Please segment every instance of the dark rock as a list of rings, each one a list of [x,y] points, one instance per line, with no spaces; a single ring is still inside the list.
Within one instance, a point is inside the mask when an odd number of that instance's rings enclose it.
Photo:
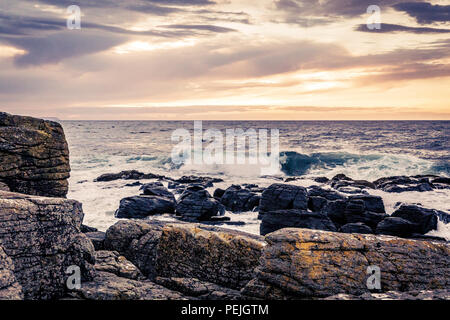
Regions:
[[[165,177],[160,175],[156,175],[151,173],[146,174],[136,170],[125,170],[127,171],[122,171],[118,173],[107,173],[102,175],[98,177],[93,181],[98,182],[106,182],[123,179],[124,180],[131,180],[152,179],[164,179]]]
[[[70,175],[69,152],[63,129],[59,123],[28,117],[18,116],[0,112],[0,181],[8,186],[11,191],[34,195],[54,197],[65,197],[68,191],[68,179]]]
[[[297,209],[306,210],[308,205],[307,192],[305,188],[300,186],[296,186],[287,184],[273,184],[266,189],[265,189],[262,195],[260,202],[260,212],[263,213],[271,211],[281,210],[288,209]]]
[[[135,182],[125,184],[125,187],[131,187],[140,186],[143,184],[139,181],[135,181]]]
[[[376,180],[374,183],[377,188],[382,190],[386,192],[397,193],[412,191],[423,192],[428,191],[432,191],[435,187],[429,182],[430,176],[417,176],[413,177],[401,176],[395,176],[393,177],[387,177]]]
[[[225,192],[226,191],[220,188],[218,188],[214,191],[213,196],[213,197],[219,200],[220,200],[223,195]]]
[[[301,210],[292,209],[290,210],[281,210],[268,212],[263,215],[260,227],[260,233],[262,236],[283,228],[290,228],[290,227],[311,229],[332,231],[336,231],[336,228],[332,221],[325,215],[320,213],[312,212]]]
[[[254,193],[247,189],[242,189],[241,186],[234,185],[228,188],[227,188],[220,201],[224,205],[226,209],[232,212],[237,213],[248,211],[252,211],[255,207],[259,205],[260,200],[260,196]]]
[[[438,177],[432,180],[432,182],[433,184],[437,183],[450,185],[450,178],[446,177]]]
[[[360,222],[358,223],[350,223],[346,224],[339,229],[339,232],[346,233],[352,233],[369,234],[373,233],[373,230],[371,228],[364,224]]]
[[[15,277],[23,289],[24,299],[54,299],[62,297],[66,289],[65,283],[68,276],[65,272],[69,266],[75,265],[80,268],[82,281],[89,280],[92,276],[94,260],[94,248],[88,238],[79,231],[83,217],[81,204],[77,201],[60,198],[47,198],[0,191],[0,241],[5,252],[11,259],[15,266]]]
[[[201,184],[204,188],[213,187],[213,183],[223,182],[223,179],[218,178],[204,177],[195,176],[191,175],[192,176],[183,176],[180,178],[174,181],[179,183],[186,184]]]
[[[244,297],[264,299],[294,299],[327,297],[341,293],[356,295],[361,295],[369,292],[367,285],[367,267],[377,265],[381,271],[382,291],[404,291],[446,289],[450,287],[450,247],[447,243],[420,241],[383,236],[339,233],[313,230],[291,228],[279,230],[266,236],[267,246],[265,246],[256,273],[256,277],[247,284],[245,288],[241,291]]]
[[[414,233],[410,236],[410,239],[428,241],[435,241],[446,242],[448,241],[444,238],[435,236],[426,235]]]
[[[406,238],[411,237],[417,227],[417,225],[407,220],[397,217],[387,217],[379,223],[376,229],[376,234],[381,234],[401,237]]]
[[[139,189],[143,191],[143,195],[148,195],[157,196],[161,197],[166,198],[174,202],[175,202],[175,198],[173,194],[166,188],[163,186],[161,182],[155,182],[151,183],[145,184]]]
[[[97,231],[95,232],[88,232],[84,234],[91,240],[91,241],[96,251],[100,250],[104,250],[104,244],[105,236],[106,236],[105,232]]]
[[[360,222],[365,224],[367,225],[374,230],[375,230],[377,225],[384,219],[389,215],[373,212],[368,211],[356,212],[352,212],[347,209],[349,209],[349,205],[347,205],[345,216],[346,223],[356,223]]]
[[[368,195],[353,195],[348,197],[350,201],[358,200],[362,200],[364,203],[365,210],[378,213],[384,213],[386,212],[382,198],[378,196]]]
[[[99,230],[96,228],[92,227],[82,224],[80,228],[80,232],[85,233],[92,232],[96,232]]]
[[[176,208],[176,212],[183,220],[190,221],[197,221],[210,220],[214,216],[222,215],[226,212],[224,208],[217,199],[212,198],[208,191],[199,186],[194,185],[187,188],[180,197],[177,204]]]
[[[315,182],[320,183],[328,183],[329,181],[330,180],[326,177],[317,177],[313,179]]]
[[[432,230],[436,230],[438,218],[437,214],[435,210],[423,208],[415,205],[402,205],[390,216],[402,218],[409,221],[413,223],[417,226],[413,232],[417,233],[424,234]]]
[[[320,197],[309,197],[308,204],[308,209],[309,209],[314,212],[318,212],[322,210],[323,208],[327,203],[328,202],[327,199]]]
[[[343,174],[338,174],[329,181],[330,185],[335,189],[341,190],[345,190],[346,187],[350,187],[356,189],[375,189],[376,187],[377,186],[373,183],[365,180],[354,180],[350,178]]]
[[[307,193],[309,197],[320,197],[324,198],[329,201],[340,200],[342,200],[346,198],[346,197],[342,195],[335,191],[331,190],[324,189],[320,187],[314,185],[307,188]]]
[[[144,195],[138,196],[128,197],[121,200],[119,208],[115,213],[115,218],[144,218],[151,215],[163,214],[167,213],[170,214],[174,213],[175,207],[175,200],[164,197],[156,196]]]
[[[346,220],[345,213],[347,205],[347,201],[345,200],[335,200],[337,201],[333,201],[327,202],[325,206],[323,207],[321,212],[330,218],[336,226],[341,226],[345,224]]]

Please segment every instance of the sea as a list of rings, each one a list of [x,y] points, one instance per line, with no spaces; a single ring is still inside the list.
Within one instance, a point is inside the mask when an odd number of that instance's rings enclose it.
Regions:
[[[450,177],[450,121],[201,121],[201,130],[194,131],[195,121],[60,121],[64,129],[70,150],[71,173],[68,197],[82,202],[85,215],[84,223],[104,231],[119,220],[113,216],[122,198],[140,194],[139,186],[125,186],[133,181],[118,180],[107,182],[94,182],[95,178],[105,173],[115,173],[125,170],[136,170],[178,178],[184,175],[192,175],[216,177],[224,180],[207,190],[212,194],[216,188],[226,188],[234,184],[252,183],[264,188],[289,176],[297,176],[302,178],[288,183],[305,186],[320,185],[311,178],[322,176],[330,178],[337,174],[342,173],[352,178],[372,181],[385,176],[432,174]],[[175,138],[180,131],[189,133],[192,138],[183,142],[183,146],[194,145],[195,134],[200,134],[202,151],[213,141],[205,138],[209,132],[222,134],[226,145],[227,130],[258,133],[265,131],[271,139],[273,132],[278,132],[277,149],[271,143],[275,140],[267,139],[268,151],[279,151],[279,166],[269,175],[263,173],[259,164],[251,161],[249,146],[245,147],[247,157],[245,163],[194,163],[181,163],[173,160],[173,151],[180,142]],[[396,203],[419,203],[425,207],[441,210],[450,213],[450,189],[423,192],[386,193],[380,190],[367,190],[370,194],[382,196],[388,214],[393,213]],[[237,214],[226,212],[233,223],[225,227],[258,234],[260,222],[257,218],[258,212],[248,212]],[[438,231],[431,231],[430,235],[442,236],[450,240],[450,226],[439,222]],[[147,218],[168,221],[176,221],[171,215]],[[140,180],[145,183],[153,180]],[[228,152],[224,146],[224,153]]]

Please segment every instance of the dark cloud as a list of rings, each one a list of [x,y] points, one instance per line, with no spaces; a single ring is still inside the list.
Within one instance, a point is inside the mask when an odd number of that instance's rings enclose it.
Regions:
[[[436,22],[450,22],[450,5],[432,5],[431,3],[421,2],[407,2],[403,3],[399,3],[392,6],[397,10],[404,12],[411,16],[415,18],[418,23],[423,24],[428,24]]]
[[[290,15],[297,15],[298,17],[313,16],[319,16],[323,18],[347,17],[355,17],[363,15],[367,13],[367,8],[372,5],[378,5],[383,11],[383,8],[391,6],[400,2],[400,0],[376,0],[378,1],[370,0],[275,0],[275,6],[278,10],[282,10]]]
[[[121,37],[116,35],[104,35],[75,32],[68,32],[66,33],[57,33],[42,37],[18,37],[3,38],[3,41],[15,47],[26,51],[25,55],[20,55],[15,58],[15,63],[19,66],[25,66],[57,63],[65,59],[103,51],[119,44],[125,40]]]
[[[427,34],[446,33],[450,33],[450,29],[433,28],[427,27],[411,27],[394,24],[390,24],[382,23],[379,29],[374,29],[372,30],[368,28],[366,24],[362,24],[357,26],[355,30],[357,31],[373,33],[386,33],[405,32],[419,34]]]

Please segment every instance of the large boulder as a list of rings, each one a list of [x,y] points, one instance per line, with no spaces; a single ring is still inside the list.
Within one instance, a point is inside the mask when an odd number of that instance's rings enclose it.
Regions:
[[[308,204],[307,190],[304,187],[286,184],[273,184],[266,189],[265,189],[262,195],[260,203],[260,213],[262,213],[279,210],[292,209],[296,209],[307,210]]]
[[[161,182],[151,182],[153,183],[148,183],[143,185],[140,189],[142,190],[143,195],[159,196],[160,197],[166,198],[175,202],[175,197],[172,192],[171,192],[166,188],[165,188]]]
[[[188,186],[179,199],[176,208],[176,212],[183,220],[190,221],[205,221],[210,220],[212,217],[224,215],[225,209],[221,203],[210,195],[209,192],[199,185]]]
[[[110,227],[106,232],[106,236],[104,242],[105,249],[119,252],[139,268],[142,273],[149,278],[152,279],[156,276],[156,269],[157,247],[165,223],[154,221],[149,222],[140,221],[122,220]]]
[[[438,213],[432,209],[428,209],[414,205],[402,205],[390,216],[395,217],[402,218],[409,221],[417,226],[413,231],[416,233],[424,234],[432,230],[437,230]]]
[[[174,198],[169,198],[160,196],[150,195],[142,195],[140,196],[135,196],[123,198],[120,202],[119,208],[116,210],[115,215],[116,218],[144,218],[151,215],[163,214],[167,213],[169,214],[174,213],[176,203]]]
[[[0,245],[0,300],[19,300],[23,299],[22,287],[17,281],[14,272],[14,265],[10,257],[8,257]]]
[[[253,270],[257,266],[264,243],[260,237],[236,231],[192,224],[180,224],[164,226],[158,246],[157,261],[157,274],[162,277],[170,278],[174,277],[193,278],[218,284],[222,286],[234,289],[240,289],[248,283],[254,276]]]
[[[241,186],[237,185],[233,185],[225,190],[224,194],[221,197],[220,201],[224,205],[226,209],[232,212],[237,213],[248,211],[252,211],[256,207],[259,205],[260,200],[260,196],[246,188],[242,188]]]
[[[402,237],[407,238],[411,236],[418,227],[419,226],[407,220],[397,217],[387,217],[379,223],[376,229],[376,234],[381,234]]]
[[[61,297],[66,290],[67,270],[69,266],[76,266],[80,268],[82,279],[87,280],[92,277],[94,258],[94,249],[91,242],[84,234],[80,233],[80,228],[83,217],[81,204],[77,201],[60,198],[47,198],[0,191],[0,241],[6,254],[10,257],[15,267],[15,277],[23,289],[24,299],[52,299]]]
[[[294,227],[299,228],[314,229],[318,230],[335,231],[337,230],[333,223],[326,215],[315,212],[310,212],[303,210],[289,209],[291,210],[281,210],[268,212],[263,215],[260,227],[260,234],[265,235],[280,229]]]
[[[55,122],[39,119],[8,114],[0,111],[0,182],[7,185],[10,191],[33,195],[56,197],[65,197],[68,191],[68,179],[70,175],[69,154],[68,146],[61,125]]]
[[[413,240],[384,236],[339,233],[301,229],[282,229],[266,236],[267,245],[264,249],[260,264],[256,270],[256,278],[248,283],[242,292],[245,296],[266,299],[288,299],[326,297],[342,293],[344,294],[359,295],[370,292],[367,286],[368,277],[373,274],[368,273],[368,266],[376,266],[380,268],[381,291],[404,291],[445,289],[450,287],[450,245],[446,243]]]

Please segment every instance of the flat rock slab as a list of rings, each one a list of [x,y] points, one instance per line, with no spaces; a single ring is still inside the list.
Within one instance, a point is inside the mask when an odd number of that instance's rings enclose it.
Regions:
[[[194,278],[218,284],[225,287],[240,290],[254,275],[254,269],[258,264],[264,244],[262,237],[252,235],[241,232],[212,227],[208,227],[197,224],[174,224],[165,226],[162,230],[162,234],[157,249],[157,256],[156,271],[158,276],[165,277],[175,277]]]
[[[114,274],[106,272],[97,272],[93,280],[88,282],[82,282],[81,288],[72,292],[71,296],[79,299],[92,300],[182,300],[186,298],[183,295],[147,280],[143,281],[139,281],[120,277]]]
[[[380,270],[381,291],[402,291],[445,289],[450,287],[450,245],[446,243],[410,240],[387,236],[382,236],[355,234],[349,234],[303,229],[283,229],[270,234],[266,238],[268,245],[264,249],[260,264],[256,271],[256,279],[252,280],[243,290],[243,294],[250,297],[273,299],[289,299],[332,296],[341,293],[359,295],[369,292],[366,284],[369,276],[366,269],[370,266],[378,266]]]

